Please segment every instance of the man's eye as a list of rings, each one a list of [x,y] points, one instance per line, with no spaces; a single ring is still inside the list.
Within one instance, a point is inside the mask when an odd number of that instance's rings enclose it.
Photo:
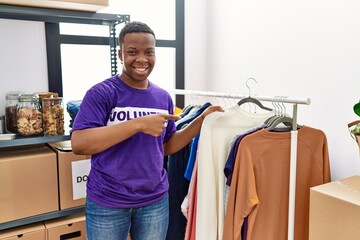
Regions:
[[[132,56],[136,55],[136,52],[134,51],[128,51],[128,54]]]
[[[152,56],[156,53],[153,51],[147,51],[147,55]]]

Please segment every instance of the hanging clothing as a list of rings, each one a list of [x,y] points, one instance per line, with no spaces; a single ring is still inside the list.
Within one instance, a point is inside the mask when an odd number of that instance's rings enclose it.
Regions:
[[[223,233],[223,240],[242,240],[240,233],[244,218],[248,217],[247,239],[258,240],[286,240],[288,225],[289,185],[290,151],[291,132],[274,132],[262,129],[243,138],[239,145],[232,177]],[[326,136],[322,131],[305,125],[298,131],[296,184],[294,240],[308,240],[310,187],[326,183],[331,181],[328,149]]]
[[[179,151],[173,154],[168,156],[167,164],[167,168],[169,184],[169,224],[166,239],[171,240],[183,240],[185,235],[186,223],[187,223],[186,219],[181,211],[181,205],[183,200],[188,193],[189,181],[184,177],[184,173],[187,167],[191,149],[191,142]],[[180,130],[185,127],[190,123],[197,117],[207,108],[212,104],[208,102],[200,106],[192,106],[189,108],[183,109],[187,111],[183,114],[181,114],[182,118],[175,122],[176,130]]]
[[[225,109],[225,112],[215,112],[207,116],[204,120],[201,130],[198,145],[198,149],[197,160],[198,158],[197,189],[196,222],[196,239],[216,240],[222,238],[225,210],[224,206],[225,178],[223,171],[225,163],[229,150],[229,145],[234,136],[256,126],[261,125],[265,120],[274,115],[274,111],[263,114],[250,113],[242,109],[237,105],[230,108]]]
[[[267,127],[267,125],[266,124],[262,124],[264,125],[257,126],[254,128],[249,130],[242,134],[237,135],[234,140],[234,144],[231,145],[231,149],[226,161],[224,169],[224,173],[226,177],[226,185],[229,186],[231,185],[231,181],[232,175],[233,170],[239,145],[241,140],[246,136],[259,130]]]
[[[185,178],[190,181],[191,179],[192,174],[195,163],[196,156],[198,144],[198,139],[199,141],[200,134],[197,134],[192,141],[191,145],[191,149],[190,154],[187,165],[184,175]]]
[[[228,155],[225,165],[224,169],[224,173],[226,177],[225,196],[225,209],[227,209],[228,196],[229,196],[231,182],[232,174],[235,162],[239,144],[242,139],[246,136],[266,127],[268,126],[264,123],[263,125],[255,127],[256,128],[251,129],[244,133],[236,136],[235,137],[231,144],[231,149]],[[247,217],[245,217],[242,226],[241,231],[242,239],[245,240],[247,239],[247,229],[248,221]]]
[[[182,211],[184,215],[187,218],[187,222],[185,236],[184,240],[196,240],[196,217],[197,195],[196,189],[197,181],[197,159],[195,159],[194,167],[193,170],[189,187],[187,196],[185,198],[181,206]]]

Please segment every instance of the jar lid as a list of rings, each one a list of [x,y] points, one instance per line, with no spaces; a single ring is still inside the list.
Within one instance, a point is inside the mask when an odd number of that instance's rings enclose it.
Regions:
[[[36,101],[38,100],[38,96],[34,94],[19,94],[18,98],[19,102],[28,101]]]
[[[38,92],[36,93],[35,93],[40,99],[45,98],[58,97],[58,93],[52,92]]]
[[[47,98],[42,98],[43,103],[45,101],[61,101],[64,99],[61,97],[51,97]]]
[[[9,100],[14,100],[18,99],[19,95],[24,93],[25,92],[17,91],[10,91],[12,92],[7,92],[5,96],[6,99]]]

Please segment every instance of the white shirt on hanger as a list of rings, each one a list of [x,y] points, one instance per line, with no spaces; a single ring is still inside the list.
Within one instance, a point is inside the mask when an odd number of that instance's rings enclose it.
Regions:
[[[196,239],[217,240],[222,239],[224,219],[226,210],[224,206],[225,202],[225,181],[224,168],[228,153],[230,144],[233,138],[237,135],[245,132],[255,127],[263,124],[265,120],[274,115],[274,111],[261,114],[244,111],[240,106],[236,105],[225,110],[225,112],[215,112],[207,116],[204,120],[201,130],[198,145],[197,162],[198,160],[197,191],[196,222]]]

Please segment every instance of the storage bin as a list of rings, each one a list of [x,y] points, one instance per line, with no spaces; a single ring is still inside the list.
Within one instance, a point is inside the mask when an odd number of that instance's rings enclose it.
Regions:
[[[45,227],[42,221],[38,223],[36,223],[13,228],[0,231],[0,240],[46,240]]]
[[[48,240],[70,239],[73,240],[86,240],[86,231],[85,214],[76,214],[70,216],[44,221],[45,228],[47,239]]]

